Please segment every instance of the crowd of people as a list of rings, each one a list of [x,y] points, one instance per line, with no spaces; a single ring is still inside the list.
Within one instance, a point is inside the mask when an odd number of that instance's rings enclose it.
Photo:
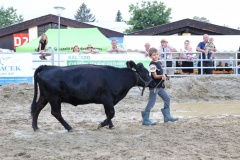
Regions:
[[[193,53],[196,52],[202,52],[202,54],[200,54],[199,59],[203,59],[203,67],[207,67],[211,66],[212,68],[213,64],[212,59],[214,59],[214,54],[217,50],[213,42],[215,40],[211,37],[210,39],[207,34],[203,34],[203,41],[198,44],[195,51],[194,52],[192,48],[189,40],[185,40],[183,48],[178,51],[173,47],[170,45],[166,39],[163,39],[159,42],[161,43],[159,49],[158,47],[159,56],[159,60],[167,59],[166,60],[166,64],[162,63],[162,67],[166,65],[168,67],[166,71],[167,75],[173,75],[174,73],[174,69],[170,67],[174,66],[173,65],[173,57],[172,52],[179,52],[179,59],[182,59],[183,61],[179,63],[180,67],[187,67],[182,69],[183,74],[193,74],[193,58],[197,55]],[[151,45],[148,41],[146,44],[145,42],[145,50],[141,50],[138,52],[143,53],[147,56],[148,56],[148,51]],[[204,74],[212,74],[212,69],[205,69],[203,70]],[[198,69],[198,74],[201,74],[201,69]],[[199,60],[198,64],[199,68],[201,65],[200,61]]]
[[[47,60],[46,57],[47,56],[51,56],[51,53],[46,53],[46,50],[48,42],[48,38],[46,34],[43,34],[41,37],[37,51],[38,52],[40,53],[38,54],[42,54],[38,57],[42,60]],[[92,45],[93,44],[88,44],[86,48],[86,49],[81,51],[79,46],[78,45],[74,45],[73,48],[72,52],[76,52],[80,53],[81,52],[85,54],[94,54],[99,53],[99,50],[94,48]],[[111,43],[112,46],[106,51],[109,53],[126,53],[126,49],[125,51],[124,49],[119,47],[117,42],[116,40],[112,40]]]
[[[213,74],[214,66],[214,60],[217,49],[214,43],[214,38],[209,36],[208,34],[204,34],[203,37],[203,41],[199,42],[195,50],[191,47],[190,42],[189,40],[185,40],[184,43],[183,48],[182,48],[178,51],[173,47],[172,47],[165,38],[160,41],[160,45],[158,49],[159,54],[159,58],[158,59],[162,62],[162,66],[167,66],[166,73],[166,74],[171,75],[175,74],[174,73],[174,69],[172,68],[173,64],[173,57],[172,52],[176,52],[180,55],[176,58],[179,60],[176,65],[176,67],[184,67],[181,69],[183,74],[194,74],[194,62],[194,58],[198,58],[197,67],[205,67],[209,67],[207,68],[202,68],[204,69],[198,68],[196,73],[201,74],[202,71],[204,72],[202,74]],[[146,50],[141,50],[138,52],[143,53],[147,56],[149,56],[148,53],[150,46],[151,46],[149,42],[146,42],[144,46]],[[228,68],[216,69],[214,70],[221,71],[226,71],[229,73],[233,73],[233,69],[229,67],[228,62],[227,64],[226,62],[224,67],[228,67]],[[196,52],[200,52],[199,57],[196,56]],[[237,59],[240,59],[240,58],[240,54],[239,52]],[[240,60],[239,61],[237,65],[240,67]],[[165,63],[163,60],[164,58],[166,61]],[[239,74],[240,73],[240,69],[238,69]]]
[[[197,62],[197,67],[209,67],[207,68],[198,68],[198,74],[201,74],[202,70],[204,72],[202,74],[213,74],[213,67],[214,63],[213,59],[215,58],[215,53],[217,49],[214,43],[214,39],[205,34],[203,36],[203,41],[199,42],[195,50],[192,48],[189,40],[185,40],[183,47],[178,51],[174,47],[170,45],[166,39],[162,39],[160,42],[160,45],[158,49],[159,55],[158,60],[162,61],[162,66],[167,65],[166,74],[170,75],[174,75],[174,68],[172,68],[173,64],[173,57],[172,52],[179,52],[179,59],[178,64],[182,69],[182,74],[193,74],[194,72],[193,65],[194,67],[194,59],[197,55],[193,52],[200,52],[198,59],[202,60]],[[48,42],[48,38],[46,34],[42,34],[37,51],[41,54],[39,57],[42,60],[46,60],[46,56],[50,56],[52,53],[46,53],[46,49]],[[99,53],[99,50],[94,48],[92,44],[88,44],[85,50],[80,50],[80,48],[77,44],[73,48],[73,52],[88,54],[94,54]],[[116,40],[111,40],[111,47],[107,51],[107,53],[114,53],[112,54],[121,53],[125,53],[128,51],[119,47]],[[139,52],[144,54],[147,58],[149,55],[149,49],[151,48],[151,44],[149,42],[145,42],[143,50],[139,50]],[[221,71],[223,70],[230,71],[233,69],[229,68],[224,69],[222,68],[218,68],[217,71]],[[238,59],[240,59],[240,54],[238,54]],[[225,62],[225,67],[229,66]],[[238,62],[239,67],[240,66],[240,62]],[[166,60],[166,62],[163,61]],[[239,72],[240,74],[240,69]]]

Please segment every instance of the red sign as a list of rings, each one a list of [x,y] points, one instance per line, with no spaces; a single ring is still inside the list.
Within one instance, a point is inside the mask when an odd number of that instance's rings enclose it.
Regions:
[[[17,33],[19,34],[15,34],[13,35],[14,41],[14,49],[16,49],[16,47],[20,46],[29,42],[29,34],[27,33]]]

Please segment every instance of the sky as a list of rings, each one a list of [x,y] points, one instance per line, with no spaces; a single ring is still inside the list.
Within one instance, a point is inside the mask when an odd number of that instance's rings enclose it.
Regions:
[[[123,19],[128,21],[131,16],[129,12],[129,5],[132,4],[141,3],[143,0],[0,0],[0,8],[2,5],[5,9],[9,7],[13,7],[17,10],[17,14],[23,16],[24,20],[28,20],[43,16],[49,14],[58,14],[54,8],[56,6],[60,6],[65,7],[65,10],[63,11],[61,16],[66,18],[73,19],[76,12],[82,3],[85,3],[95,17],[98,22],[114,22],[118,10],[121,11]],[[237,29],[240,25],[239,11],[240,1],[238,0],[230,0],[226,1],[214,0],[203,0],[199,1],[193,0],[156,0],[159,2],[163,2],[167,7],[172,9],[171,16],[172,17],[171,22],[181,20],[187,18],[193,18],[194,16],[203,17],[207,18],[211,23],[218,25],[225,25],[231,28]]]

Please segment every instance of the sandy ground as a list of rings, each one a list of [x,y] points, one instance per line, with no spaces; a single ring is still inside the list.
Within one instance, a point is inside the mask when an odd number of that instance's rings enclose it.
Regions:
[[[159,97],[157,102],[151,113],[151,118],[158,123],[156,126],[142,126],[140,113],[144,108],[146,104],[148,96],[148,90],[141,96],[138,88],[133,88],[125,98],[115,107],[116,111],[116,115],[113,120],[116,129],[111,130],[106,127],[98,130],[97,127],[100,121],[106,118],[101,105],[92,104],[75,107],[67,104],[63,104],[62,111],[63,117],[76,130],[73,132],[67,132],[63,127],[50,113],[50,106],[46,106],[40,114],[39,119],[39,125],[40,131],[34,132],[31,127],[30,107],[33,96],[33,84],[11,84],[0,87],[0,157],[5,160],[20,159],[110,159],[118,160],[140,159],[164,159],[162,160],[182,159],[240,159],[240,97],[239,87],[240,77],[229,76],[173,78],[166,83],[167,89],[171,97],[172,102],[171,109],[173,115],[181,119],[174,123],[163,123],[163,118],[160,110],[163,104]]]

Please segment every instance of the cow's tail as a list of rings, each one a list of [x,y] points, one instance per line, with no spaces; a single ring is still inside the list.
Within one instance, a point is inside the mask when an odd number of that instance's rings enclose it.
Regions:
[[[34,75],[34,95],[33,100],[31,106],[31,115],[33,118],[33,113],[35,112],[36,106],[36,101],[38,93],[38,87],[37,82],[38,84],[37,77],[38,73],[42,71],[44,68],[44,66],[40,66],[35,70]]]

